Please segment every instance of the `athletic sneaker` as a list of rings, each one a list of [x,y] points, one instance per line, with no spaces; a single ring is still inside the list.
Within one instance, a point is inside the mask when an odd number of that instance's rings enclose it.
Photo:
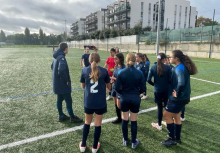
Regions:
[[[161,142],[162,145],[169,147],[171,145],[176,145],[177,143],[177,142],[169,138],[165,141]]]
[[[162,125],[160,126],[159,127],[158,123],[151,123],[152,126],[156,128],[160,131],[162,130]]]
[[[124,137],[123,139],[123,146],[127,146],[129,141],[124,140]]]
[[[145,97],[144,95],[141,99],[143,100],[147,99],[147,94]]]
[[[185,118],[180,117],[181,122],[182,121],[185,121]]]
[[[166,126],[167,127],[166,121],[162,121],[162,125]]]
[[[123,122],[121,121],[123,120],[118,118],[113,121],[110,123],[117,124]]]
[[[134,149],[138,146],[139,142],[139,140],[137,138],[135,143],[132,143],[132,144],[131,148]]]
[[[112,97],[109,95],[106,99],[107,101],[111,99]]]
[[[74,118],[70,118],[70,122],[73,123],[78,123],[83,122],[83,119],[80,119],[78,116],[74,115]]]
[[[79,143],[80,152],[85,152],[86,148],[86,146],[84,147],[80,146],[82,145],[82,142]]]
[[[70,119],[70,117],[64,114],[62,117],[59,117],[59,122],[62,122]]]
[[[94,149],[92,146],[92,153],[96,153],[99,149],[100,147],[100,143],[98,141],[97,149]]]

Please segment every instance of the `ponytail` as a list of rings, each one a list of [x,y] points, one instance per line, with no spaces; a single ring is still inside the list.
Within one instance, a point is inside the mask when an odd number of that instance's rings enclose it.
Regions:
[[[198,73],[197,67],[196,66],[194,62],[186,55],[185,56],[181,50],[175,50],[172,52],[174,57],[179,58],[180,62],[184,64],[188,71],[190,75],[194,75]]]
[[[194,75],[198,73],[198,72],[197,68],[195,64],[187,55],[183,55],[183,61],[182,61],[184,65],[185,65],[188,70],[190,75]]]
[[[157,57],[157,74],[158,76],[162,76],[163,74],[164,63],[161,61],[164,59],[166,59],[166,55],[163,53],[159,53]]]
[[[100,69],[99,69],[97,64],[100,62],[100,58],[99,54],[95,53],[91,53],[93,54],[90,54],[89,60],[91,63],[91,72],[89,76],[90,76],[90,80],[91,78],[93,82],[97,82],[101,75]]]
[[[130,66],[134,66],[135,61],[134,63],[134,61],[129,61],[128,64]]]
[[[134,66],[136,59],[135,55],[132,53],[128,53],[126,57],[126,62],[128,67],[133,66]]]
[[[147,60],[150,64],[150,61],[146,54],[143,54],[143,55],[145,59],[145,64],[146,62]]]

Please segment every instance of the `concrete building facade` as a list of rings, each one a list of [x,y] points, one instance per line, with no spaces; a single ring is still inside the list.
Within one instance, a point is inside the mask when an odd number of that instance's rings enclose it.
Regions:
[[[82,18],[79,19],[79,20],[74,23],[70,26],[71,36],[84,35],[85,33],[85,23],[86,19]]]
[[[144,27],[149,26],[152,28],[152,31],[157,29],[158,15],[158,0],[116,0],[113,4],[108,5],[106,9],[101,9],[87,16],[85,22],[85,34],[91,33],[98,30],[102,30],[106,28],[111,29],[119,30],[120,29],[126,29],[133,28],[135,25],[140,24]],[[197,16],[197,12],[195,7],[190,6],[190,1],[186,0],[161,0],[161,14],[160,18],[161,20],[160,29],[163,30],[166,28],[173,29],[181,29],[186,28],[195,27]]]
[[[93,13],[92,13],[86,17],[85,26],[85,30],[87,34],[90,33],[94,32],[98,30],[103,30],[105,26],[105,20],[104,22],[105,13],[105,9],[101,9],[97,11]]]

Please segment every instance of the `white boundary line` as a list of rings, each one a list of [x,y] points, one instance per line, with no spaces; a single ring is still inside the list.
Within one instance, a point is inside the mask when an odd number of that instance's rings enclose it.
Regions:
[[[71,128],[59,131],[57,131],[43,135],[42,135],[35,137],[30,138],[23,140],[11,143],[10,143],[3,145],[0,146],[0,150],[1,150],[17,146],[29,143],[40,140],[56,136],[71,132],[78,131],[76,130],[81,130],[83,129],[83,125],[79,125],[81,126],[78,126]],[[190,99],[191,101],[206,97],[218,94],[220,93],[220,91],[216,91],[218,92],[214,92],[198,96],[194,97]],[[153,107],[148,109],[142,110],[138,113],[141,114],[152,111],[157,109],[157,107]],[[114,118],[108,118],[110,119],[106,119],[101,122],[103,123],[107,123],[112,121],[116,119]],[[90,125],[93,126],[94,126],[94,122]]]
[[[209,61],[197,60],[192,60],[198,62],[213,63],[217,63],[220,64],[220,62],[215,62]]]
[[[220,85],[220,83],[210,81],[196,78],[192,77],[189,77],[192,79],[201,81],[210,83],[218,85]]]

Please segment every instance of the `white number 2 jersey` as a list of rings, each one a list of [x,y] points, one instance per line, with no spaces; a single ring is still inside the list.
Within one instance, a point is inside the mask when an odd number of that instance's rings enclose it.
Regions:
[[[101,75],[98,81],[97,82],[93,82],[93,81],[89,76],[91,72],[91,66],[87,67],[82,69],[81,78],[80,82],[83,83],[85,83],[84,100],[84,105],[86,108],[93,109],[101,109],[107,106],[106,101],[106,83],[108,83],[110,82],[110,78],[106,69],[103,68],[98,66],[99,70],[100,68]]]

